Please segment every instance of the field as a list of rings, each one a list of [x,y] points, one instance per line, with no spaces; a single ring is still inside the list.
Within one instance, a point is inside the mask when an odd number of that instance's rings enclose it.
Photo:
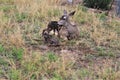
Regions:
[[[61,6],[60,3],[61,0],[0,0],[0,80],[119,80],[120,78],[120,19],[115,16],[116,15],[111,13],[107,16],[106,17],[105,12],[100,13],[96,13],[91,9],[85,7],[81,5],[67,5]],[[57,20],[57,22],[63,13],[63,10],[68,10],[66,11],[70,12],[75,10],[76,12],[74,16],[69,19],[73,22],[76,23],[80,31],[80,36],[78,40],[72,40],[70,41],[61,39],[61,46],[57,47],[52,46],[50,47],[44,44],[43,39],[41,34],[43,29],[47,27],[48,22],[52,20]]]

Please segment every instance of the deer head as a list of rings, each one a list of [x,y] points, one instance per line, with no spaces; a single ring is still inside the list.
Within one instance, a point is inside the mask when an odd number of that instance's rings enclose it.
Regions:
[[[66,9],[65,11],[64,9],[63,14],[59,21],[58,22],[59,25],[66,26],[68,24],[70,24],[69,17],[74,15],[75,13],[75,11],[71,12],[68,14],[67,13]]]

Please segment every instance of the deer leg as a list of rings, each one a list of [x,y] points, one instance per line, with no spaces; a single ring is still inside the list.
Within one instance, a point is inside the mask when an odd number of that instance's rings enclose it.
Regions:
[[[71,40],[71,38],[69,37],[66,38],[69,40]]]
[[[58,36],[60,39],[60,33],[59,32],[62,27],[63,26],[59,26],[57,29]]]
[[[57,34],[58,32],[57,36],[60,38],[59,30],[61,29],[57,29]]]
[[[52,29],[53,28],[47,28],[48,34],[49,34]]]
[[[72,34],[71,36],[68,32],[67,39],[70,40],[72,39]]]
[[[68,34],[67,39],[70,40],[70,36]]]
[[[54,30],[54,36],[55,34],[55,28]]]

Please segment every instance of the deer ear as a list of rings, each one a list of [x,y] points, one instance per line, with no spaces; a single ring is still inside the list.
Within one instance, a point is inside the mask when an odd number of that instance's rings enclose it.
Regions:
[[[64,15],[67,15],[67,11],[65,10],[63,11]]]
[[[69,16],[73,16],[74,15],[76,11],[72,11],[74,12],[69,13]]]

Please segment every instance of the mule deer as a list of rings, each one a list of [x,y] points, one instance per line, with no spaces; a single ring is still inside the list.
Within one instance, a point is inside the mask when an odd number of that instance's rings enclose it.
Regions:
[[[43,39],[44,37],[44,42],[50,45],[51,46],[59,46],[59,42],[58,38],[56,38],[49,34],[47,29],[44,29],[42,33]]]
[[[62,26],[63,25],[59,25],[57,21],[52,21],[48,23],[47,27],[48,33],[53,30],[54,31],[54,35],[55,35],[55,31],[57,31],[58,35],[59,38],[60,36],[59,32]]]
[[[65,27],[67,32],[67,36],[66,36],[68,40],[70,40],[76,38],[77,39],[79,35],[79,31],[76,25],[71,24],[70,19],[69,21],[69,17],[74,15],[75,13],[75,11],[74,11],[70,13],[68,15],[66,10],[64,10],[64,13],[58,22],[58,24],[64,26]]]

